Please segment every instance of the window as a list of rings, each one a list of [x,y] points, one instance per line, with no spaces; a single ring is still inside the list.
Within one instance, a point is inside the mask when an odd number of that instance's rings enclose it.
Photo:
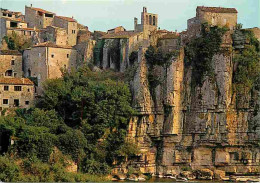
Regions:
[[[28,76],[31,77],[31,71],[32,70],[28,69]]]
[[[15,65],[15,60],[11,60],[11,65]]]
[[[9,91],[9,86],[4,86],[4,91]]]
[[[155,27],[156,23],[156,19],[154,15],[153,17],[153,24]]]
[[[30,92],[30,89],[28,87],[27,91]]]
[[[69,58],[69,54],[67,54],[67,58]]]
[[[12,76],[12,70],[8,70],[5,72],[5,76]]]
[[[29,105],[29,101],[25,101],[25,105]]]
[[[17,73],[14,73],[14,77],[17,77]]]
[[[38,56],[41,57],[41,53],[38,53]]]
[[[17,107],[19,106],[19,99],[14,99],[14,106]]]
[[[54,58],[54,54],[51,54],[51,58]]]
[[[8,104],[8,99],[3,99],[3,104]]]
[[[239,159],[239,153],[237,152],[229,152],[230,156],[230,160],[231,162],[234,161],[238,161]]]
[[[14,86],[14,91],[21,91],[22,90],[22,86]]]

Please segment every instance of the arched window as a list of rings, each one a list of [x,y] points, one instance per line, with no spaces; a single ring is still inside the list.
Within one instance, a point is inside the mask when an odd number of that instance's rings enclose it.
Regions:
[[[153,24],[155,27],[156,24],[156,20],[154,15],[153,17]]]
[[[12,72],[13,74],[12,70],[8,70],[5,72],[5,76],[12,76]]]
[[[153,16],[149,15],[149,25],[152,25],[152,17]]]
[[[146,16],[146,23],[144,24],[149,24],[149,18],[147,14]]]

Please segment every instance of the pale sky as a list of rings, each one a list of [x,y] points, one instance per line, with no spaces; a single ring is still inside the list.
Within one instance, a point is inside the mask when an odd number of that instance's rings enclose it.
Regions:
[[[99,30],[104,31],[122,25],[128,30],[133,30],[134,25],[134,17],[138,18],[139,24],[143,5],[147,7],[148,12],[158,14],[158,26],[162,29],[166,29],[170,31],[174,31],[176,30],[179,32],[187,28],[187,19],[194,17],[196,12],[196,7],[199,6],[232,7],[238,9],[238,23],[242,23],[244,28],[260,27],[260,0],[0,0],[1,7],[15,11],[20,11],[24,13],[24,6],[27,5],[33,4],[33,7],[41,8],[55,13],[61,16],[72,16],[80,23],[88,26],[90,31]]]

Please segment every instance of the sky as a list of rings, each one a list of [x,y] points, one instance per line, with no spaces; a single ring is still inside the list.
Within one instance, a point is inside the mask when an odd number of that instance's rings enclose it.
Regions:
[[[25,5],[41,8],[56,13],[57,15],[64,16],[73,17],[80,23],[89,27],[90,31],[98,30],[103,31],[122,25],[128,30],[134,30],[134,17],[137,17],[140,24],[142,7],[146,6],[148,12],[158,14],[158,27],[172,31],[176,30],[179,32],[185,30],[187,27],[187,19],[194,17],[196,13],[196,6],[228,7],[236,8],[238,11],[238,23],[242,23],[244,28],[260,27],[260,0],[0,0],[1,7],[14,11],[19,11],[24,13],[24,9]]]

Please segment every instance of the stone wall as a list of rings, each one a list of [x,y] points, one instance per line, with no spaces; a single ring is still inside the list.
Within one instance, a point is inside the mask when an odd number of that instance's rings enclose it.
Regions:
[[[7,54],[4,54],[0,53],[0,58],[1,62],[0,67],[0,77],[19,77],[19,78],[23,76],[22,63],[22,56],[17,50],[15,54],[10,53],[13,51],[6,50],[6,52],[11,52]],[[12,75],[11,76],[5,75],[7,70],[11,70],[12,71]]]
[[[34,47],[32,48],[24,51],[23,57],[24,59],[24,68],[25,76],[28,77],[36,77],[38,81],[37,92],[39,94],[41,94],[43,85],[42,85],[45,80],[47,79],[51,79],[58,78],[62,77],[62,70],[67,69],[69,72],[72,68],[76,68],[77,66],[76,60],[77,56],[77,51],[74,49],[66,48],[44,47]]]
[[[4,109],[18,107],[14,105],[14,100],[19,100],[19,107],[21,108],[30,108],[32,105],[33,107],[34,93],[34,85],[27,85],[19,83],[17,84],[11,84],[13,83],[8,84],[4,84],[0,83],[0,100],[1,98],[0,105],[1,111]],[[16,86],[21,86],[21,91],[15,91],[14,88]],[[6,99],[8,100],[8,104],[4,104],[2,100]],[[6,91],[4,90],[4,86],[8,86],[8,91]],[[21,80],[23,79],[25,78],[21,78]]]

